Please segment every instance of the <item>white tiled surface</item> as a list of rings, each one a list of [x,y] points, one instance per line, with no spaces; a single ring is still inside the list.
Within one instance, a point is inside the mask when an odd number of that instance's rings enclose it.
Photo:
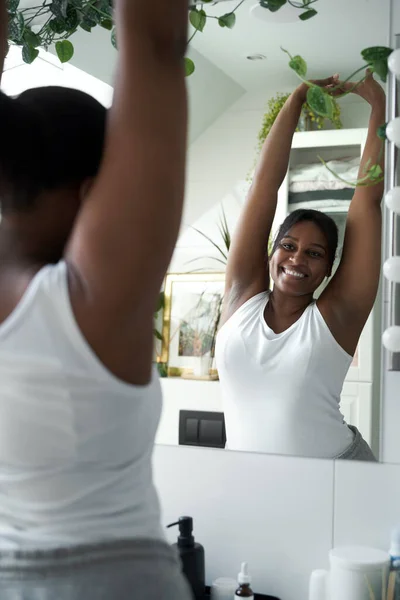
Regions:
[[[400,524],[400,465],[354,463],[343,461],[335,463],[335,504],[334,527],[334,542],[335,546],[344,545],[368,545],[386,550],[388,550],[390,539],[390,534],[393,527]]]
[[[155,481],[160,494],[163,510],[163,523],[167,524],[187,513],[195,518],[195,533],[197,540],[205,546],[208,583],[220,576],[236,576],[242,560],[249,561],[256,591],[275,595],[284,600],[306,600],[309,574],[314,568],[325,567],[332,542],[333,484],[333,462],[290,458],[184,447],[156,446],[154,458]],[[177,532],[171,532],[169,539],[174,542]]]

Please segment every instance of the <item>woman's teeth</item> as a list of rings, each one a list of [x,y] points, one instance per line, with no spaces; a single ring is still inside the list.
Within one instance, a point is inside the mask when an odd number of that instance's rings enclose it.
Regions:
[[[294,277],[300,278],[304,278],[306,276],[303,274],[293,270],[287,269],[284,268],[283,270],[285,274],[287,274]]]

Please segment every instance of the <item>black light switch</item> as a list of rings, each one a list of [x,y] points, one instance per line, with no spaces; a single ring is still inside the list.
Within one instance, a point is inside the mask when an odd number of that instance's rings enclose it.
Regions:
[[[224,414],[217,412],[195,411],[180,411],[179,420],[179,445],[185,445],[220,448],[225,448],[226,442],[226,436]]]
[[[223,441],[223,425],[222,421],[210,420],[205,419],[200,421],[199,442],[203,445],[221,445]]]
[[[198,419],[194,418],[188,418],[186,421],[186,439],[188,443],[192,443],[197,444],[199,440],[199,423]]]

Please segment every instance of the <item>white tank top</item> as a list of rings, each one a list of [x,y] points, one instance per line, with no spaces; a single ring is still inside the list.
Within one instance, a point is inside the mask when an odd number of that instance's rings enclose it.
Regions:
[[[248,301],[227,321],[218,334],[216,353],[223,398],[227,433],[227,448],[234,450],[312,457],[332,458],[343,452],[351,445],[354,435],[345,423],[339,407],[342,387],[352,359],[337,343],[324,320],[315,302],[309,305],[299,320],[281,334],[275,334],[265,321],[264,313],[270,293],[261,293]]]
[[[158,497],[153,485],[151,462],[153,445],[161,410],[161,388],[156,373],[148,386],[134,386],[121,382],[106,369],[95,355],[81,333],[74,318],[69,299],[66,264],[62,262],[55,266],[47,266],[36,275],[16,309],[0,327],[0,549],[51,548],[127,538],[162,538]]]

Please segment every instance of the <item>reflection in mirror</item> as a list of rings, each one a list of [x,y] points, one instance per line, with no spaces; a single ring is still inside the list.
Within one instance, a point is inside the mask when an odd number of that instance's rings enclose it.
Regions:
[[[320,0],[317,15],[302,23],[289,7],[273,13],[259,10],[255,1],[244,2],[237,10],[234,29],[221,28],[213,17],[229,14],[238,4],[230,1],[206,7],[209,17],[202,31],[193,36],[189,57],[196,66],[189,79],[191,119],[187,197],[183,228],[166,281],[163,342],[159,341],[165,405],[157,440],[161,443],[178,443],[179,410],[224,412],[228,449],[325,458],[372,460],[379,458],[380,428],[381,293],[379,286],[381,233],[380,203],[382,196],[383,143],[376,132],[385,121],[384,85],[377,73],[352,90],[348,83],[338,91],[351,91],[344,97],[333,90],[349,77],[356,82],[365,77],[365,62],[360,54],[364,48],[386,45],[389,25],[389,1],[377,5],[364,1],[327,3]],[[307,79],[320,80],[338,73],[340,77],[319,84],[335,97],[330,115],[317,115],[307,103],[307,87],[301,85],[282,48],[307,60]],[[362,13],[363,25],[355,28]]]

